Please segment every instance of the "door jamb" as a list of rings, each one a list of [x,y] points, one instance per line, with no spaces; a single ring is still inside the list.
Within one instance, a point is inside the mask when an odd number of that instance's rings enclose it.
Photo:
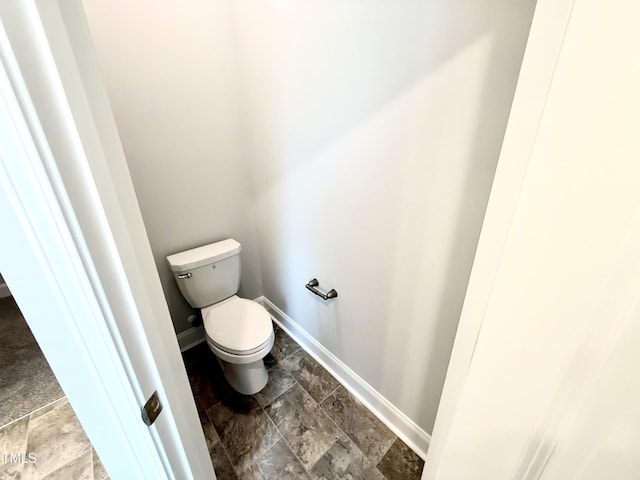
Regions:
[[[1,211],[11,227],[3,236],[7,244],[0,253],[0,267],[35,335],[85,429],[111,476],[119,478],[215,478],[180,353],[140,214],[115,125],[99,75],[80,1],[31,1],[9,0],[0,6],[0,57],[5,75],[0,80],[0,96],[6,107],[2,119],[7,127],[2,133],[8,141],[0,152]],[[141,422],[140,406],[156,388],[165,409],[151,429]]]
[[[538,0],[536,6],[517,84],[510,114],[484,219],[444,385],[423,473],[422,480],[435,480],[450,428],[454,419],[458,402],[462,395],[487,305],[519,198],[520,192],[543,113],[567,27],[575,0]]]

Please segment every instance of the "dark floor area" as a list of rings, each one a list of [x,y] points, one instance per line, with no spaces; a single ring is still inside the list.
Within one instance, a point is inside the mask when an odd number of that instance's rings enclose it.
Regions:
[[[64,395],[57,381],[19,309],[12,297],[0,298],[0,323],[3,329],[0,338],[0,427],[31,413],[35,410],[63,397]]]
[[[227,384],[213,354],[204,343],[184,353],[184,359],[214,467],[219,480],[250,479],[287,480],[309,479],[320,480],[354,479],[379,480],[416,480],[420,478],[424,462],[342,386],[320,365],[279,328],[275,325],[276,341],[271,353],[264,359],[269,371],[269,383],[262,391],[252,396],[244,396],[237,393]]]

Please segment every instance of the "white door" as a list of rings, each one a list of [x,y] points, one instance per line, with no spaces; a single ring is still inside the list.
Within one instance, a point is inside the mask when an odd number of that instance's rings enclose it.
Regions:
[[[106,94],[100,80],[80,2],[75,0],[3,0],[0,4],[0,214],[1,225],[0,268],[52,368],[112,479],[150,478],[208,479],[215,477],[180,353],[159,281]],[[142,422],[141,406],[155,390],[165,408],[150,428]]]
[[[514,209],[502,224],[485,225],[475,264],[487,263],[487,255],[495,255],[495,270],[471,279],[466,301],[478,303],[483,308],[468,308],[461,318],[460,331],[465,332],[468,323],[476,323],[477,334],[467,349],[454,352],[453,365],[457,354],[471,358],[465,373],[445,389],[442,400],[448,419],[436,427],[423,478],[431,480],[572,479],[640,479],[640,374],[640,140],[640,4],[627,0],[575,0],[564,32],[538,126],[527,125],[533,139],[529,156],[515,158],[503,149],[496,179],[519,164],[524,166]],[[504,207],[505,197],[493,193],[486,216]],[[497,255],[486,240],[499,237],[497,230],[504,231],[504,241]],[[528,70],[526,55],[520,84],[530,82],[539,72]],[[505,145],[527,136],[512,128],[505,137]],[[533,99],[516,95],[514,111]],[[540,1],[537,9],[546,8],[551,2]]]

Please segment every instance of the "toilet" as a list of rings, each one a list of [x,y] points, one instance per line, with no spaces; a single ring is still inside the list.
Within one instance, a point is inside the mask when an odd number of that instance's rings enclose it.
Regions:
[[[239,393],[250,395],[262,390],[268,381],[268,375],[263,359],[272,348],[275,338],[271,318],[265,308],[253,301],[236,296],[240,281],[240,260],[241,244],[232,238],[206,245],[168,256],[167,260],[181,293],[192,307],[201,309],[207,344],[216,356],[228,383]]]

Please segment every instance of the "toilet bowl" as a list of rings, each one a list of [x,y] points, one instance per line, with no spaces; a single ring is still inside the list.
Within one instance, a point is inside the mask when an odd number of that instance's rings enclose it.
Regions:
[[[215,355],[229,384],[240,393],[248,395],[256,393],[264,387],[268,380],[268,374],[263,359],[270,351],[275,339],[271,317],[265,308],[253,301],[241,298],[236,295],[240,281],[240,243],[232,239],[228,239],[167,256],[167,260],[181,292],[190,305],[201,310],[206,338],[208,346]]]
[[[275,336],[270,315],[262,306],[252,301],[235,296],[218,303],[201,309],[207,343],[209,347],[216,356],[227,381],[239,393],[250,395],[263,389],[268,380],[268,374],[263,359],[270,352],[275,340]]]

